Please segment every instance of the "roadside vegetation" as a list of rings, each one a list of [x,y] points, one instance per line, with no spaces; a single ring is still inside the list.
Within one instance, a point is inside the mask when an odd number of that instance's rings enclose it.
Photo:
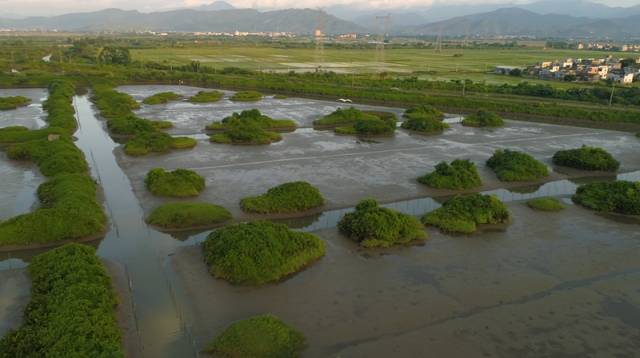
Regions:
[[[221,100],[223,98],[224,94],[223,92],[213,90],[215,91],[200,91],[195,95],[189,98],[189,102],[196,103],[208,103],[217,102]]]
[[[168,172],[161,168],[155,168],[148,172],[145,178],[145,184],[148,190],[155,196],[174,197],[191,197],[198,196],[205,188],[205,179],[193,171],[185,169],[178,169]]]
[[[255,91],[242,91],[235,93],[231,98],[232,101],[241,102],[256,102],[262,100],[263,96],[262,93]]]
[[[345,214],[338,224],[339,230],[348,237],[357,242],[363,247],[368,248],[380,247],[384,248],[396,245],[404,245],[425,240],[427,236],[422,224],[417,219],[412,216],[401,213],[397,211],[379,206],[376,200],[372,199],[367,199],[360,202],[356,207],[354,212]]]
[[[476,164],[468,160],[458,160],[451,161],[451,164],[443,161],[437,164],[434,171],[430,173],[418,178],[418,182],[437,189],[462,190],[475,188],[482,185],[481,179],[477,171]]]
[[[522,152],[507,150],[497,150],[487,162],[487,166],[492,169],[500,180],[505,182],[534,181],[547,177],[549,174],[548,168],[543,163],[538,161],[528,154]]]
[[[231,213],[224,208],[213,204],[194,202],[176,202],[161,205],[153,211],[147,219],[147,223],[166,229],[184,229],[204,227],[220,224],[229,220],[232,218]]]
[[[325,254],[325,243],[313,234],[290,230],[286,225],[262,221],[227,226],[211,233],[203,245],[204,258],[210,268],[210,272],[214,277],[226,280],[234,284],[253,285],[261,285],[278,281],[303,269],[320,258]]]
[[[27,106],[31,103],[31,99],[21,96],[11,96],[9,97],[0,97],[0,110],[13,110],[19,107]]]
[[[554,212],[558,212],[564,210],[565,206],[556,198],[550,197],[540,198],[534,199],[527,201],[527,205],[531,208],[539,211]]]
[[[149,105],[154,105],[165,104],[172,101],[176,101],[182,99],[183,97],[182,95],[171,92],[160,92],[162,93],[157,93],[144,99],[142,103]]]
[[[497,197],[493,196],[477,194],[463,196],[458,196],[445,202],[442,207],[431,212],[422,217],[422,222],[426,225],[434,226],[446,233],[455,233],[470,234],[478,230],[479,225],[496,224],[503,224],[509,222],[510,218],[510,214],[505,204],[500,201]]]
[[[260,315],[233,323],[207,346],[204,351],[217,357],[228,358],[251,357],[278,358],[294,358],[300,356],[301,351],[305,348],[305,339],[302,333],[289,326],[273,315]]]
[[[607,151],[601,148],[582,146],[581,148],[568,150],[558,151],[553,157],[553,163],[556,165],[568,167],[577,169],[595,171],[607,171],[614,172],[618,170],[621,164]]]
[[[326,202],[317,188],[306,182],[299,181],[297,182],[291,182],[280,185],[270,189],[264,194],[259,196],[243,198],[240,203],[243,211],[264,214],[291,213],[299,213],[322,206]]]
[[[121,334],[116,320],[115,311],[118,301],[109,276],[104,266],[96,255],[93,247],[76,244],[69,244],[34,257],[28,267],[28,272],[31,279],[31,298],[25,310],[23,326],[8,333],[0,339],[0,357],[125,357],[121,346]]]
[[[235,113],[219,122],[215,122],[207,126],[207,130],[213,133],[210,137],[211,142],[223,144],[250,145],[265,145],[282,140],[282,136],[277,132],[287,132],[294,131],[296,127],[296,122],[291,120],[283,119],[273,119],[263,114],[257,109],[246,110],[239,113]]]
[[[462,122],[463,126],[476,127],[501,127],[505,125],[504,120],[496,113],[481,109],[475,113],[467,116],[466,115]]]
[[[592,210],[609,213],[615,213],[627,215],[640,215],[640,182],[618,181],[613,182],[603,182],[587,184],[580,186],[572,198],[574,202]]]

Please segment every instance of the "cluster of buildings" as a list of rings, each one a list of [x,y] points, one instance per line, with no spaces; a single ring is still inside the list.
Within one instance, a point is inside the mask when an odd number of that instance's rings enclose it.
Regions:
[[[579,50],[596,50],[611,51],[634,52],[640,52],[640,44],[623,44],[621,45],[609,43],[602,43],[596,42],[584,43],[580,42],[582,43],[578,43],[577,48]]]
[[[636,59],[630,59],[614,58],[610,56],[609,57],[600,59],[575,59],[569,58],[562,61],[544,61],[526,69],[524,73],[544,79],[554,80],[577,81],[594,81],[609,80],[625,84],[630,84],[636,81],[640,81],[640,56]]]

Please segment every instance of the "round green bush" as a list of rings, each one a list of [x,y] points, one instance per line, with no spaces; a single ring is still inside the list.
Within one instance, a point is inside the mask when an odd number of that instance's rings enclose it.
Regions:
[[[205,179],[193,171],[184,169],[178,169],[172,172],[168,172],[161,168],[156,168],[149,171],[145,179],[145,183],[147,188],[152,194],[157,196],[178,197],[185,197],[198,196],[205,188]]]
[[[235,284],[261,285],[280,280],[301,270],[325,254],[325,243],[314,235],[290,230],[286,225],[262,221],[228,226],[212,232],[203,244],[204,259],[210,268],[210,272],[214,277],[226,280]]]
[[[388,247],[400,244],[406,244],[411,242],[424,240],[427,236],[422,224],[415,218],[409,215],[403,214],[391,209],[380,207],[375,199],[367,199],[360,202],[356,207],[354,212],[346,214],[338,224],[339,230],[348,237],[358,242],[361,246],[369,248],[376,247]]]
[[[318,119],[313,122],[314,127],[319,128],[325,128],[348,127],[353,125],[357,121],[362,119],[367,120],[380,119],[380,117],[370,113],[364,112],[353,107],[345,109],[340,108],[330,114]]]
[[[458,196],[445,202],[442,207],[423,216],[422,221],[425,225],[435,226],[444,232],[453,233],[463,233],[467,234],[475,232],[478,228],[478,225],[489,224],[502,224],[509,221],[510,215],[507,207],[497,197],[493,196],[477,194],[463,196]]]
[[[612,155],[602,148],[583,146],[581,148],[569,150],[559,151],[553,156],[553,163],[557,165],[584,170],[603,171],[616,171],[620,168],[620,163],[614,159]]]
[[[371,118],[364,118],[356,120],[351,126],[339,127],[335,128],[335,132],[338,134],[348,135],[369,136],[390,136],[394,134],[396,128],[395,121],[384,120],[377,117]]]
[[[305,346],[305,340],[303,334],[289,326],[273,315],[261,315],[233,323],[208,346],[204,351],[217,357],[230,358],[293,358],[298,357]]]
[[[498,115],[496,113],[484,110],[480,110],[474,114],[469,115],[464,118],[462,122],[463,126],[476,127],[501,127],[505,124],[503,119]]]
[[[290,213],[303,212],[324,205],[324,199],[318,189],[306,182],[294,182],[286,183],[270,189],[264,194],[259,196],[244,198],[241,201],[241,206],[244,211],[264,214],[273,213]]]
[[[438,119],[426,117],[414,117],[408,119],[402,123],[401,127],[404,129],[417,132],[423,134],[435,134],[442,133],[446,129],[450,128],[449,125]]]
[[[254,91],[242,91],[234,94],[231,98],[232,101],[245,102],[253,102],[260,101],[263,97],[263,96],[260,92]]]
[[[224,95],[224,93],[219,91],[200,91],[195,95],[190,98],[189,99],[190,102],[195,103],[207,103],[216,102],[222,99]]]
[[[232,217],[229,211],[222,207],[216,205],[205,203],[183,202],[178,202],[174,203],[169,203],[162,205],[154,210],[147,219],[147,223],[168,229],[180,229],[201,227],[215,225],[230,220]]]
[[[173,128],[173,123],[169,121],[164,121],[157,120],[153,121],[150,121],[152,126],[156,129],[161,130],[169,129]]]
[[[558,199],[551,197],[545,197],[543,198],[539,198],[530,200],[526,203],[530,208],[541,211],[554,212],[563,211],[565,207]]]
[[[576,193],[572,198],[574,202],[588,208],[596,211],[622,214],[627,215],[640,215],[640,182],[618,181],[613,182],[603,182],[587,184],[583,185],[578,188]]]
[[[417,179],[421,183],[437,189],[461,190],[474,188],[482,185],[481,179],[474,163],[468,160],[455,160],[449,164],[443,161],[436,165],[435,169],[436,170]]]
[[[427,105],[420,105],[415,107],[407,109],[402,116],[408,119],[428,118],[440,121],[444,120],[444,113],[438,110],[431,106]]]
[[[171,101],[175,101],[181,99],[182,95],[177,94],[173,92],[162,92],[153,95],[144,99],[143,102],[144,104],[151,105],[165,104]]]
[[[497,150],[491,158],[487,162],[487,166],[493,170],[501,181],[509,182],[520,181],[534,181],[548,176],[549,172],[547,166],[538,161],[528,154],[520,152],[508,150]]]

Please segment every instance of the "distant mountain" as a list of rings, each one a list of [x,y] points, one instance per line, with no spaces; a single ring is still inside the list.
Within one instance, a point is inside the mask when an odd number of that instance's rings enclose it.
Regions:
[[[566,0],[562,1],[552,0],[543,0],[541,1],[518,6],[520,8],[535,12],[539,14],[554,14],[567,15],[577,17],[585,17],[597,19],[614,18],[626,17],[636,15],[640,15],[640,5],[629,7],[613,7],[598,3],[594,3],[586,0]]]
[[[225,1],[217,1],[209,4],[203,5],[194,8],[192,9],[203,11],[214,11],[227,10],[231,10],[236,9],[234,6]]]
[[[122,32],[129,31],[181,31],[185,32],[198,31],[224,32],[245,31],[251,32],[272,31],[291,32],[301,34],[313,33],[321,18],[326,32],[331,34],[351,32],[361,32],[365,31],[362,27],[317,10],[305,9],[293,9],[262,12],[251,9],[235,9],[211,11],[205,10],[183,9],[163,12],[145,13],[115,9],[107,9],[102,11],[83,13],[78,13],[49,17],[33,17],[17,20],[6,19],[0,20],[0,27],[19,29],[39,29],[89,32],[102,31]],[[223,5],[218,2],[208,6],[218,7]]]

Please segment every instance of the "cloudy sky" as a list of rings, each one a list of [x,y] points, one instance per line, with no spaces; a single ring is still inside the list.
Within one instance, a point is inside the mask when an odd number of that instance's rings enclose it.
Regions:
[[[107,8],[135,9],[146,12],[190,6],[195,6],[209,3],[215,0],[80,0],[0,0],[0,18],[5,14],[13,15],[17,14],[26,15],[52,15],[70,12],[97,10]],[[343,4],[358,4],[364,7],[368,6],[388,8],[407,7],[415,5],[430,5],[433,1],[447,4],[460,3],[516,3],[529,2],[533,0],[226,0],[237,7],[272,8],[307,7],[312,8]],[[640,4],[640,0],[594,0],[608,5],[628,6]]]

